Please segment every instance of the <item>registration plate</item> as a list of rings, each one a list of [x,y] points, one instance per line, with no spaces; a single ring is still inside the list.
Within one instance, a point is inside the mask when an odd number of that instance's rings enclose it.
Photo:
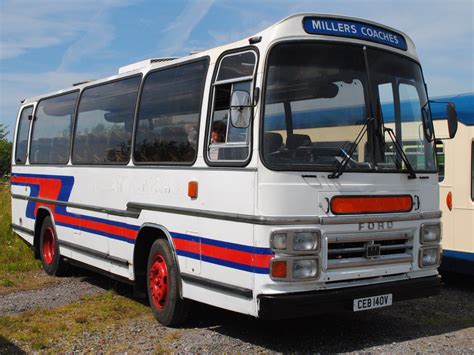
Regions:
[[[353,311],[355,312],[384,307],[392,305],[392,294],[384,294],[386,295],[381,295],[362,298],[356,299],[353,300]]]

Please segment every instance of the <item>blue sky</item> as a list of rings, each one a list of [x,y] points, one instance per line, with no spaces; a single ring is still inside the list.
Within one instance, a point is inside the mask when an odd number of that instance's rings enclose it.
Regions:
[[[19,104],[22,98],[34,96],[66,87],[75,82],[107,76],[115,74],[120,66],[151,57],[174,55],[179,56],[188,54],[191,50],[206,49],[252,35],[292,13],[301,12],[331,13],[364,18],[383,23],[406,32],[415,41],[431,96],[474,91],[474,0],[406,0],[388,1],[332,0],[301,0],[173,0],[0,0],[0,123],[6,123],[12,132]]]

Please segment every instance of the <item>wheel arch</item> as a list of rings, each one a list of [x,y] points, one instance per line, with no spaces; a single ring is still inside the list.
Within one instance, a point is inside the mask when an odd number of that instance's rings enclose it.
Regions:
[[[144,223],[138,231],[133,254],[133,267],[134,271],[136,292],[139,293],[146,291],[146,271],[149,251],[154,241],[158,239],[166,239],[170,247],[173,260],[177,268],[178,275],[181,275],[179,262],[178,261],[176,249],[171,235],[167,228],[162,225],[154,223]],[[183,297],[182,290],[182,281],[180,277],[178,285],[179,293],[181,298]]]

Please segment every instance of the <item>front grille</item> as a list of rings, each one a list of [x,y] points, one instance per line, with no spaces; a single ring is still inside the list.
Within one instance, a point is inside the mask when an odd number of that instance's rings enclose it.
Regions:
[[[359,233],[328,236],[328,242],[327,269],[332,269],[361,267],[373,265],[387,264],[408,263],[412,262],[413,256],[413,243],[414,233],[411,229],[406,231],[396,231],[365,233]],[[375,256],[368,255],[368,247],[375,246],[380,250],[380,254]]]

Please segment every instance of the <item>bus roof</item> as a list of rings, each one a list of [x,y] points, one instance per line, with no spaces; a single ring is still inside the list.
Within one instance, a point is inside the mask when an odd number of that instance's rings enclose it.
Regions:
[[[250,37],[235,42],[192,54],[188,56],[177,58],[166,57],[147,59],[120,67],[117,75],[76,84],[69,87],[69,88],[30,98],[24,100],[23,105],[35,102],[42,98],[52,96],[126,76],[148,70],[184,62],[191,59],[210,56],[211,63],[214,63],[222,52],[232,49],[241,48],[253,44],[260,48],[268,48],[276,41],[284,39],[315,39],[338,42],[349,42],[370,45],[391,50],[418,60],[414,43],[405,33],[385,25],[364,19],[330,14],[306,13],[298,13],[289,16]],[[398,46],[391,40],[397,36],[403,42],[405,49]],[[381,37],[375,35],[371,37],[367,33],[370,29],[370,33],[378,32]],[[250,42],[251,38],[259,38],[256,43]]]
[[[458,117],[458,121],[464,124],[469,126],[474,125],[474,91],[469,93],[460,94],[438,97],[432,99],[435,101],[447,101],[452,102],[455,104]],[[446,109],[445,105],[432,105],[431,110],[433,119],[437,120],[446,119]]]

